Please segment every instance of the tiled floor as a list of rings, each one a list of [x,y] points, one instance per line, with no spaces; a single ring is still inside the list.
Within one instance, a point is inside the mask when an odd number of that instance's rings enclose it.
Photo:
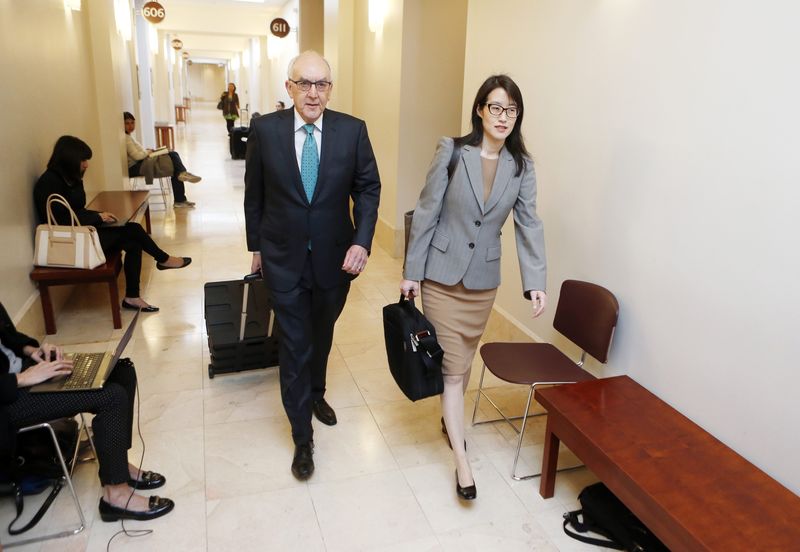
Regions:
[[[249,271],[250,255],[246,252],[242,209],[244,162],[229,159],[224,122],[212,106],[195,105],[188,125],[177,128],[177,145],[189,170],[204,177],[202,183],[186,186],[189,198],[197,202],[197,209],[153,211],[153,233],[162,248],[175,255],[193,256],[193,265],[183,270],[159,272],[148,261],[143,276],[143,297],[162,308],[159,314],[143,315],[128,351],[139,373],[141,408],[139,420],[146,447],[144,466],[167,474],[168,484],[161,492],[177,501],[174,513],[149,523],[127,523],[127,527],[153,529],[152,534],[134,539],[120,535],[111,543],[111,550],[168,551],[425,551],[444,550],[519,551],[593,550],[563,535],[561,513],[576,508],[577,492],[596,478],[584,468],[559,475],[554,499],[542,500],[538,493],[538,479],[515,483],[509,475],[516,435],[502,423],[467,428],[468,450],[479,492],[477,501],[464,504],[455,497],[452,456],[440,431],[438,398],[410,404],[397,389],[388,372],[382,340],[381,307],[397,298],[401,263],[376,247],[365,273],[355,281],[337,328],[330,360],[327,398],[337,412],[339,424],[330,428],[315,422],[316,472],[308,484],[296,481],[289,472],[293,449],[287,420],[282,408],[276,369],[207,378],[208,355],[202,310],[204,282],[238,278]],[[98,286],[77,292],[58,321],[56,342],[103,350],[121,331],[113,331],[105,290]],[[96,519],[100,489],[95,464],[80,465],[76,481],[89,527],[80,535],[19,550],[100,551],[121,525]],[[543,419],[534,421],[523,449],[523,465],[531,470],[540,465]],[[68,494],[64,491],[42,525],[63,526],[70,520]],[[504,389],[501,401],[523,408],[525,391]],[[480,364],[476,364],[464,411],[471,415]],[[0,502],[1,519],[11,519],[11,500]],[[129,457],[136,463],[142,447],[137,444]]]

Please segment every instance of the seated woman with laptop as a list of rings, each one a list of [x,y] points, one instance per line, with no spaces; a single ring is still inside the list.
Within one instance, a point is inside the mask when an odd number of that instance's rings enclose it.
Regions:
[[[72,361],[65,358],[61,348],[45,343],[41,345],[34,339],[17,331],[1,302],[0,304],[0,454],[13,454],[16,429],[62,417],[71,417],[83,412],[95,413],[92,425],[99,469],[99,476],[103,490],[99,503],[99,510],[102,521],[115,521],[121,519],[148,520],[165,515],[175,507],[171,499],[154,496],[146,497],[133,491],[157,489],[166,483],[165,476],[149,471],[143,471],[128,462],[127,452],[132,442],[132,428],[137,376],[133,364],[126,358],[117,362],[101,389],[86,391],[31,393],[29,387],[71,373]]]
[[[124,266],[126,285],[125,295],[121,308],[146,312],[158,312],[158,307],[151,305],[140,297],[140,283],[142,250],[156,259],[156,268],[162,270],[183,268],[191,263],[191,258],[172,256],[161,250],[139,223],[129,222],[121,226],[104,226],[104,223],[112,223],[117,220],[113,213],[92,211],[86,208],[86,195],[83,184],[83,176],[92,157],[92,150],[84,141],[72,136],[62,136],[57,141],[45,172],[36,183],[34,189],[34,204],[41,224],[47,222],[47,200],[53,194],[59,194],[65,198],[81,224],[97,227],[101,246],[106,254],[120,250],[125,251]],[[58,225],[69,225],[72,217],[64,206],[55,203],[51,209]]]

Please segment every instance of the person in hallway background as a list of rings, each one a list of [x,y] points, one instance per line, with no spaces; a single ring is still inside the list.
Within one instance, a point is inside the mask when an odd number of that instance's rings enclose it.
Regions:
[[[436,329],[438,340],[444,352],[443,370],[445,386],[442,396],[442,427],[455,456],[457,495],[465,499],[474,499],[478,493],[466,455],[464,436],[464,393],[467,387],[474,354],[489,317],[500,281],[501,228],[513,210],[518,255],[525,298],[532,300],[532,315],[537,318],[545,308],[546,266],[542,223],[536,214],[536,181],[532,160],[525,147],[521,132],[524,111],[522,95],[517,85],[505,74],[488,78],[479,88],[472,107],[470,133],[460,138],[441,138],[413,215],[403,279],[400,283],[401,292],[408,297],[419,296],[421,280],[423,312]],[[448,183],[448,167],[455,152],[457,162]]]
[[[289,65],[286,87],[295,107],[264,115],[253,121],[249,135],[246,162],[244,207],[248,250],[253,252],[251,271],[261,271],[271,294],[276,319],[281,328],[280,377],[283,404],[291,425],[295,450],[291,471],[300,480],[306,480],[314,472],[312,414],[324,424],[333,425],[337,423],[336,414],[324,398],[328,356],[331,348],[334,326],[345,304],[351,281],[365,269],[376,225],[380,191],[380,179],[365,123],[349,115],[325,109],[332,89],[330,65],[318,53],[309,51],[298,55]],[[350,216],[350,199],[353,203],[353,221]]]
[[[171,256],[159,248],[138,222],[129,222],[121,226],[103,226],[117,221],[113,213],[92,211],[86,208],[86,194],[83,184],[83,177],[92,156],[92,150],[84,141],[72,136],[62,136],[57,140],[46,170],[35,184],[33,194],[35,207],[40,223],[47,223],[47,200],[53,194],[59,194],[65,198],[76,215],[80,224],[97,227],[102,248],[106,255],[120,250],[125,251],[124,266],[126,289],[121,308],[146,312],[157,312],[159,308],[149,304],[140,297],[140,283],[142,251],[146,252],[156,260],[156,267],[160,270],[182,268],[191,263],[191,258]],[[56,203],[52,208],[56,223],[60,225],[71,225],[71,215],[65,207]]]
[[[234,83],[228,83],[227,91],[222,93],[218,106],[222,111],[226,123],[228,134],[230,134],[234,126],[234,122],[239,116],[239,99],[236,93],[236,87]]]
[[[153,150],[145,148],[136,141],[132,134],[135,129],[135,118],[131,113],[126,111],[123,115],[124,125],[126,136],[126,145],[129,177],[142,176],[142,165]],[[175,208],[195,207],[195,203],[188,200],[185,193],[185,182],[198,183],[202,178],[187,171],[178,153],[174,151],[167,152],[173,164],[173,172],[171,179]]]
[[[285,109],[285,104],[284,102],[279,100],[279,101],[276,102],[275,107],[275,111],[279,111]]]
[[[147,520],[165,515],[175,507],[172,500],[155,496],[147,498],[135,493],[134,489],[151,490],[162,486],[167,482],[163,475],[148,471],[142,471],[128,462],[127,453],[131,446],[132,429],[137,377],[133,363],[126,359],[119,359],[103,389],[65,393],[29,393],[29,387],[56,377],[71,374],[72,362],[65,358],[60,347],[45,343],[41,345],[34,339],[17,331],[1,302],[0,305],[0,451],[3,457],[10,457],[15,449],[16,429],[63,417],[71,417],[83,412],[93,413],[92,426],[99,467],[99,476],[103,489],[99,507],[102,521],[115,521],[119,519]]]

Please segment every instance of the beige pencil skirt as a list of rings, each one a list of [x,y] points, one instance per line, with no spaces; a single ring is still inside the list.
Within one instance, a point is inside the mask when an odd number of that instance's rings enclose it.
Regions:
[[[421,296],[424,315],[434,326],[439,344],[444,352],[443,367],[443,375],[464,375],[469,372],[478,344],[485,328],[495,300],[497,289],[481,290],[468,290],[460,281],[457,285],[449,286],[425,279],[421,285]]]

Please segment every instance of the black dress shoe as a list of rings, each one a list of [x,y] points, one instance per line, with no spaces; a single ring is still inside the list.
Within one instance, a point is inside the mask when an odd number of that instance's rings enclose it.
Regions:
[[[157,306],[150,305],[146,307],[140,307],[136,305],[131,304],[124,300],[120,303],[122,308],[128,310],[140,311],[146,313],[152,313],[157,312],[160,310]]]
[[[154,496],[149,496],[149,509],[143,512],[128,510],[111,505],[101,498],[99,504],[99,510],[101,518],[104,522],[113,522],[121,519],[142,520],[148,520],[160,517],[168,513],[174,508],[175,504],[171,499]]]
[[[461,487],[458,480],[458,475],[456,470],[455,476],[456,480],[456,488],[458,496],[463,499],[468,500],[474,500],[477,495],[476,484],[466,487]]]
[[[440,418],[441,422],[442,432],[446,438],[446,442],[447,442],[449,448],[452,450],[452,445],[450,442],[448,434],[445,423],[443,417]],[[467,443],[465,439],[464,444],[464,448],[466,452],[467,447]]]
[[[304,481],[311,477],[314,471],[313,452],[313,442],[296,445],[295,450],[294,457],[291,468],[293,475],[299,480]]]
[[[336,415],[334,411],[327,402],[326,402],[324,398],[313,402],[312,411],[316,418],[324,424],[330,426],[336,425],[337,421]]]
[[[145,471],[140,473],[140,479],[136,480],[129,478],[128,483],[129,486],[135,489],[144,490],[152,490],[163,486],[166,482],[165,476],[155,472],[149,471]]]
[[[156,269],[161,270],[178,269],[183,268],[189,265],[193,260],[189,257],[182,257],[183,262],[180,266],[174,267],[166,266],[161,264],[157,262],[156,265]]]

